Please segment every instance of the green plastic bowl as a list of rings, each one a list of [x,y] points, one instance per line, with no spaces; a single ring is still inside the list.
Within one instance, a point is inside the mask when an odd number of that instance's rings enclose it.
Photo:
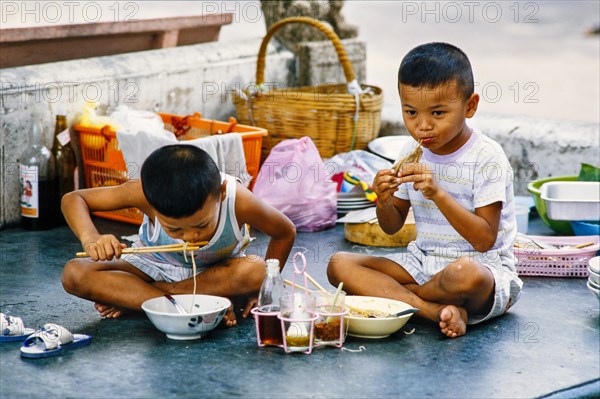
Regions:
[[[527,188],[534,200],[537,211],[544,223],[559,235],[567,236],[574,235],[574,232],[569,221],[559,221],[548,219],[545,203],[541,198],[541,186],[546,183],[551,182],[562,182],[577,181],[578,176],[558,176],[556,177],[550,177],[533,181],[528,184]]]

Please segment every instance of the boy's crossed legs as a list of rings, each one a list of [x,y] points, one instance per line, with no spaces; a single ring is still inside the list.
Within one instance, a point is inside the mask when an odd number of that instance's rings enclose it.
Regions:
[[[141,306],[144,301],[167,294],[192,294],[194,282],[192,278],[176,282],[166,282],[156,281],[128,262],[121,260],[92,262],[85,259],[74,259],[65,264],[62,277],[63,288],[71,294],[95,302],[95,307],[103,317],[119,317],[124,309],[141,310]],[[265,275],[265,263],[259,256],[250,255],[245,257],[233,258],[205,270],[196,276],[197,294],[203,294],[230,297],[255,293],[259,290]],[[226,326],[232,326],[236,324],[235,316],[232,307],[225,316]],[[244,316],[248,313],[249,309],[245,309]]]
[[[420,309],[416,316],[438,323],[442,332],[449,337],[457,337],[465,334],[469,314],[488,314],[494,304],[495,287],[494,276],[488,268],[466,257],[460,258],[436,274],[425,284],[419,285],[409,273],[401,266],[389,259],[352,253],[338,252],[331,258],[327,270],[329,281],[335,286],[344,281],[344,289],[350,294],[381,297],[400,300]]]

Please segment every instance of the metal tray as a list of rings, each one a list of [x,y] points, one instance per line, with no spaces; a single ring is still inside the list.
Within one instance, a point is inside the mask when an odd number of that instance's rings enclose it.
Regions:
[[[541,190],[541,198],[544,202],[546,206],[548,218],[555,220],[584,221],[598,221],[600,218],[600,182],[549,182],[542,185]]]
[[[384,137],[377,138],[369,142],[368,147],[371,152],[384,158],[394,163],[398,159],[402,149],[409,142],[415,140],[408,136],[386,136]]]

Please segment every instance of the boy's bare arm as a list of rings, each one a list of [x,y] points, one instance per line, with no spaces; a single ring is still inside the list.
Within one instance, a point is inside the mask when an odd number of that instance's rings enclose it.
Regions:
[[[466,209],[444,190],[436,195],[433,200],[449,222],[459,234],[465,238],[478,252],[485,252],[491,249],[494,245],[497,238],[502,206],[502,202],[496,202],[486,206],[477,209],[473,212]]]
[[[255,197],[248,189],[237,183],[236,214],[239,223],[246,223],[268,235],[270,239],[264,259],[278,259],[280,263],[281,268],[283,268],[293,247],[296,235],[296,230],[294,224],[282,213],[278,210]]]
[[[403,170],[401,177],[401,182],[413,182],[413,189],[421,191],[424,197],[433,201],[456,231],[463,237],[479,252],[485,252],[491,249],[496,242],[502,209],[502,202],[496,202],[477,209],[473,212],[466,209],[444,189],[436,183],[432,172],[423,164],[408,164]]]
[[[107,211],[133,207],[137,207],[146,212],[148,207],[138,181],[130,181],[118,186],[86,189],[74,191],[63,196],[61,203],[61,209],[70,228],[80,241],[85,251],[95,260],[109,260],[120,255],[124,245],[119,243],[118,239],[110,234],[101,235],[96,228],[91,218],[90,211]]]
[[[400,230],[403,226],[407,216],[410,206],[410,201],[400,199],[392,195],[398,190],[398,179],[393,169],[385,169],[378,172],[373,182],[373,188],[377,196],[377,203],[376,212],[379,224],[384,232],[391,235]]]

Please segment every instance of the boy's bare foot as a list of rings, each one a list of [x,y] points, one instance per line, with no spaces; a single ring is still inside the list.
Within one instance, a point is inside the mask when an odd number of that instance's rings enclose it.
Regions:
[[[101,304],[99,303],[95,303],[94,305],[95,309],[99,312],[102,317],[107,318],[117,318],[123,315],[124,311],[123,309],[108,305]]]
[[[231,305],[228,309],[226,314],[224,315],[223,322],[226,327],[232,327],[237,325],[236,317],[232,306]]]
[[[467,314],[465,310],[452,305],[448,305],[440,311],[439,317],[440,319],[439,325],[442,333],[451,338],[459,337],[466,333]]]

